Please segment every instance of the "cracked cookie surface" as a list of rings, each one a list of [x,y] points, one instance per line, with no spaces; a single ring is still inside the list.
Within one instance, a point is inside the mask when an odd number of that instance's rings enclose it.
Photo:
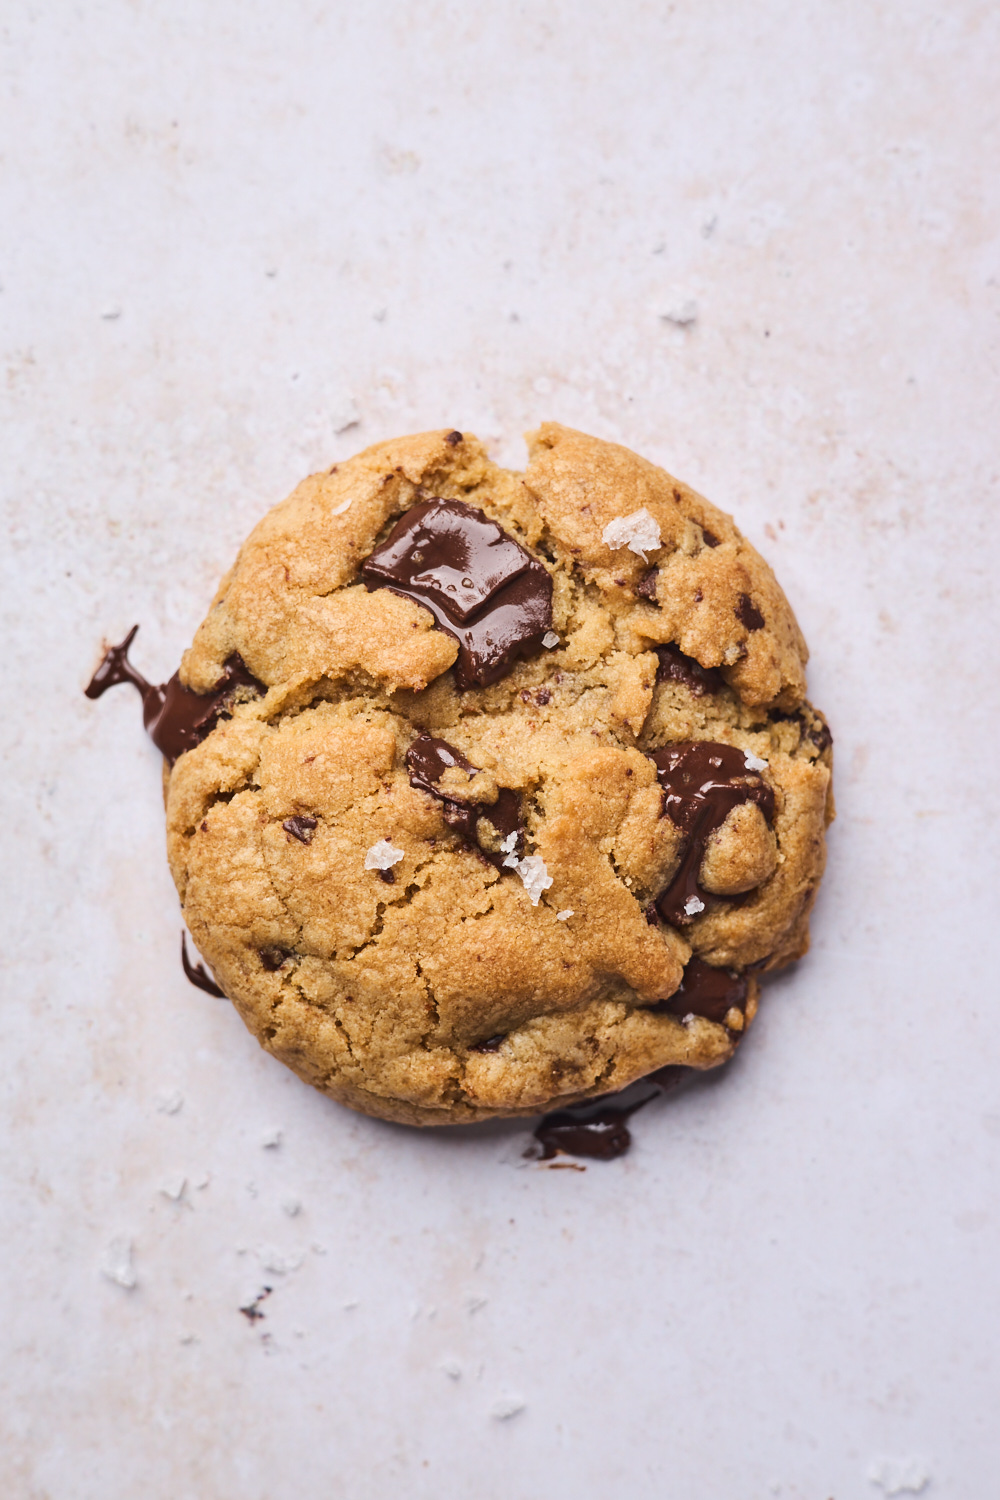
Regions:
[[[723,513],[667,473],[623,448],[547,423],[529,439],[530,465],[522,475],[497,468],[472,435],[440,431],[383,443],[303,483],[261,521],[242,548],[181,666],[180,684],[199,695],[215,692],[237,659],[253,686],[229,698],[199,745],[178,755],[167,776],[168,851],[187,925],[215,977],[262,1045],[310,1082],[350,1106],[389,1119],[426,1125],[537,1111],[613,1090],[668,1064],[708,1068],[726,1061],[757,1008],[757,973],[795,960],[808,946],[808,915],[824,865],[824,829],[832,813],[830,731],[805,698],[805,642],[772,572]],[[458,561],[434,550],[464,526],[471,541]],[[699,1007],[696,976],[706,973],[713,1000]],[[515,605],[530,594],[530,619],[518,627]]]

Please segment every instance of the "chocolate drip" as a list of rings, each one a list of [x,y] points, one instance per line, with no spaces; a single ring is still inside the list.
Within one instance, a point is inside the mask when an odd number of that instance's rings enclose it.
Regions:
[[[212,996],[218,998],[227,998],[222,990],[209,975],[203,963],[192,964],[189,958],[186,946],[186,936],[182,931],[182,942],[181,953],[183,969],[187,978],[192,984]]]
[[[311,843],[318,821],[315,817],[296,815],[283,821],[282,826],[287,835],[294,838],[306,846]]]
[[[405,755],[411,785],[432,795],[442,803],[442,815],[447,825],[478,850],[485,859],[501,870],[508,851],[485,849],[477,838],[477,824],[483,818],[495,829],[499,843],[516,832],[517,838],[511,853],[520,854],[523,849],[523,832],[519,794],[510,788],[500,788],[496,802],[491,804],[478,802],[466,803],[450,799],[437,783],[448,768],[458,768],[473,775],[478,769],[459,750],[446,742],[423,733],[414,740]]]
[[[742,1012],[745,1008],[749,986],[746,976],[727,969],[713,967],[696,958],[691,958],[685,968],[681,984],[673,995],[648,1007],[655,1013],[666,1013],[682,1017],[693,1014],[721,1024],[733,1006]]]
[[[741,594],[735,613],[740,622],[751,632],[759,630],[765,626],[765,619],[748,594]]]
[[[620,1092],[589,1100],[546,1115],[534,1130],[535,1144],[524,1155],[540,1160],[550,1160],[560,1153],[597,1160],[612,1160],[625,1154],[630,1148],[632,1138],[627,1122],[633,1114],[660,1095],[672,1092],[690,1077],[693,1070],[683,1066],[668,1066],[657,1071]]]
[[[237,652],[225,661],[223,673],[209,694],[197,694],[182,685],[176,672],[163,686],[149,683],[128,660],[128,651],[138,629],[136,624],[120,645],[109,647],[85,691],[87,697],[97,699],[111,686],[128,683],[136,687],[142,697],[144,726],[154,743],[171,765],[185,752],[201,743],[221,719],[230,715],[237,689],[246,688],[261,696],[267,692],[266,686],[253,676]]]
[[[657,681],[674,681],[686,686],[694,695],[701,696],[720,691],[726,686],[719,670],[703,668],[694,658],[685,655],[674,643],[655,647],[659,663],[657,674]]]
[[[552,582],[545,568],[499,526],[476,508],[455,500],[435,500],[414,505],[403,515],[386,540],[362,563],[362,577],[369,591],[385,586],[430,610],[440,628],[454,637],[460,646],[454,674],[460,690],[492,684],[508,674],[516,659],[536,651],[552,623]]]
[[[733,808],[745,802],[755,802],[770,825],[773,819],[775,802],[773,789],[745,765],[745,752],[734,747],[712,742],[684,742],[653,752],[650,757],[656,765],[658,778],[664,790],[664,810],[687,837],[680,866],[669,887],[657,898],[656,907],[663,919],[675,926],[688,925],[704,908],[706,899],[697,882],[707,840],[714,830],[721,826]],[[689,903],[696,909],[685,910]]]

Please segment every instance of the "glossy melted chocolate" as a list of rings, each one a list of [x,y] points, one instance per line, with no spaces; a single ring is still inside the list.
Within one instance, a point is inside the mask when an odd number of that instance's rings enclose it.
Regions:
[[[535,1144],[524,1154],[537,1160],[552,1160],[558,1153],[598,1160],[612,1160],[625,1154],[631,1146],[631,1134],[627,1124],[631,1115],[659,1096],[673,1091],[688,1079],[694,1070],[681,1066],[669,1066],[659,1070],[621,1092],[586,1101],[546,1115],[533,1132]]]
[[[187,978],[192,984],[212,996],[218,998],[227,998],[222,990],[209,975],[203,963],[192,964],[187,952],[186,941],[186,936],[182,931],[182,942],[181,953],[183,969]]]
[[[171,765],[186,751],[198,745],[231,710],[236,690],[242,686],[261,696],[267,691],[266,686],[251,674],[240,656],[235,653],[227,659],[222,675],[210,694],[197,694],[182,685],[176,672],[164,685],[151,685],[128,660],[128,651],[138,629],[136,624],[121,643],[108,649],[85,691],[88,698],[97,699],[112,686],[124,683],[132,684],[142,696],[144,726],[157,747]]]
[[[552,623],[552,581],[544,567],[498,525],[478,509],[456,500],[441,499],[415,504],[401,518],[385,541],[362,563],[362,578],[370,591],[385,586],[430,610],[440,627],[460,644],[454,674],[460,690],[493,684],[509,672],[515,660],[536,651]]]
[[[648,1007],[655,1013],[666,1013],[678,1016],[696,1015],[721,1024],[732,1007],[744,1011],[749,987],[746,976],[727,969],[713,967],[694,957],[686,965],[680,986],[673,995]]]
[[[445,770],[456,767],[468,772],[477,770],[460,751],[446,742],[423,733],[414,740],[405,755],[411,785],[432,795],[442,803],[442,815],[447,825],[475,848],[488,861],[500,870],[508,854],[483,848],[478,842],[476,833],[477,823],[482,818],[490,823],[502,841],[515,831],[518,836],[512,853],[521,854],[523,847],[523,827],[520,814],[520,798],[517,792],[507,788],[500,788],[496,803],[462,803],[449,799],[438,784]]]
[[[698,876],[707,840],[735,807],[745,802],[755,802],[769,824],[774,820],[774,792],[757,773],[746,770],[744,751],[719,743],[701,741],[676,744],[651,753],[664,793],[664,810],[687,837],[679,869],[667,889],[656,899],[656,908],[663,919],[674,926],[687,926],[703,909],[708,899],[698,886]],[[703,904],[695,911],[684,910],[693,901]]]

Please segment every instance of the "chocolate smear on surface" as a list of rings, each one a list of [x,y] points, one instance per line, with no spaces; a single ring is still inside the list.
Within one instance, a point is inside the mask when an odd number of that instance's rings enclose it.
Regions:
[[[87,697],[97,699],[112,686],[128,683],[135,687],[142,697],[144,725],[154,743],[171,765],[185,752],[200,744],[216,726],[220,719],[230,715],[237,689],[246,688],[261,696],[267,692],[266,686],[253,676],[237,652],[225,661],[223,673],[209,694],[198,694],[183,686],[176,672],[165,685],[150,684],[128,660],[128,651],[138,629],[136,624],[120,645],[109,647],[85,691]]]
[[[702,696],[722,690],[726,683],[717,669],[704,668],[693,658],[686,655],[673,643],[654,648],[658,658],[657,681],[672,681],[680,683],[697,696]]]
[[[509,853],[520,854],[523,849],[523,829],[519,794],[510,788],[500,788],[496,803],[466,803],[453,800],[438,785],[446,769],[456,768],[473,775],[477,770],[460,751],[443,740],[423,733],[410,745],[405,758],[411,786],[429,793],[442,803],[442,815],[447,825],[478,850],[485,859],[500,870]],[[499,841],[508,840],[515,832],[517,836],[511,850],[491,850],[482,846],[477,837],[477,823],[484,818],[495,830]]]
[[[315,817],[296,815],[283,821],[282,826],[287,835],[294,838],[304,845],[311,843],[318,821]]]
[[[751,801],[759,807],[769,825],[774,821],[775,794],[758,773],[746,770],[745,752],[735,747],[708,741],[679,743],[651,753],[664,794],[664,810],[687,838],[679,868],[667,889],[657,899],[656,908],[663,919],[674,926],[686,926],[705,909],[708,899],[730,899],[725,897],[706,897],[698,885],[698,876],[707,840],[736,806]]]
[[[191,983],[213,997],[220,998],[227,998],[222,990],[209,975],[203,963],[192,964],[186,948],[186,934],[182,933],[181,955],[183,968],[186,976]]]
[[[361,575],[369,591],[385,586],[430,610],[439,626],[458,642],[459,654],[453,670],[460,690],[492,684],[508,674],[516,660],[536,651],[552,625],[552,580],[542,564],[480,510],[456,500],[434,500],[413,505],[362,565]]]
[[[533,1132],[534,1142],[524,1154],[529,1158],[546,1161],[563,1154],[603,1161],[612,1160],[625,1154],[631,1146],[631,1134],[627,1123],[633,1114],[657,1097],[672,1092],[688,1079],[695,1070],[682,1066],[667,1066],[643,1078],[622,1091],[582,1102],[544,1116]]]
[[[648,1007],[652,1012],[672,1014],[681,1017],[694,1014],[722,1025],[729,1010],[735,1007],[742,1012],[745,1008],[749,987],[746,976],[724,968],[713,967],[693,956],[685,967],[681,984],[673,995]]]
[[[741,594],[734,613],[748,631],[752,632],[762,629],[765,624],[765,619],[748,594]]]

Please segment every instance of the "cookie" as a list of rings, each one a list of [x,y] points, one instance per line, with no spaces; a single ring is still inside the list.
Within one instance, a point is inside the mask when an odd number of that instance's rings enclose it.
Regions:
[[[423,1126],[533,1113],[607,1094],[666,1068],[708,1069],[728,1060],[756,1013],[760,975],[801,957],[825,856],[824,830],[832,815],[830,730],[805,698],[806,644],[773,573],[726,515],[672,476],[624,448],[548,423],[531,436],[524,474],[498,468],[471,434],[439,431],[382,443],[304,482],[256,526],[226,576],[175,677],[162,688],[146,683],[127,657],[132,637],[107,653],[88,693],[128,680],[142,692],[145,723],[165,759],[168,858],[191,936],[218,984],[266,1050],[344,1105],[384,1118]]]

